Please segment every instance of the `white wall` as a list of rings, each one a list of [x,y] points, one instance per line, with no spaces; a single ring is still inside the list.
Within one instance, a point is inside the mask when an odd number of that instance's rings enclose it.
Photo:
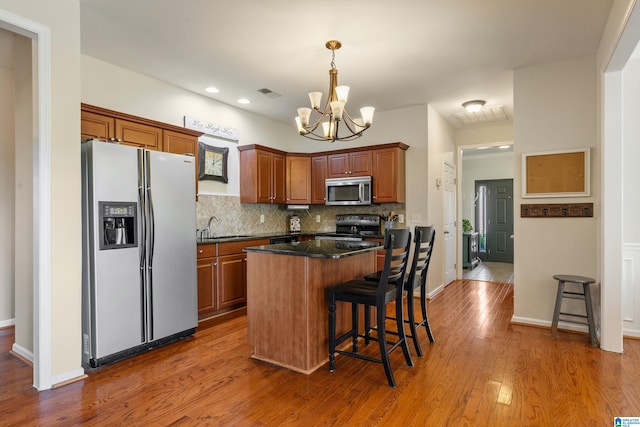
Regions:
[[[13,324],[15,315],[14,306],[14,246],[15,242],[14,225],[15,170],[14,115],[13,111],[14,99],[14,40],[13,33],[0,29],[0,92],[3,96],[0,96],[0,237],[0,308],[0,327]]]
[[[78,0],[62,0],[54,2],[45,2],[38,0],[4,0],[1,5],[4,10],[47,28],[50,34],[50,59],[41,65],[40,71],[50,71],[50,81],[45,82],[45,89],[50,95],[50,117],[42,129],[32,127],[34,133],[25,140],[17,141],[17,144],[34,144],[42,134],[50,136],[50,152],[41,159],[49,168],[51,178],[48,188],[43,190],[51,201],[48,212],[52,222],[43,226],[51,245],[38,253],[50,253],[50,259],[42,259],[42,264],[50,267],[50,274],[39,279],[50,292],[40,296],[47,299],[42,302],[50,309],[50,316],[42,320],[50,327],[51,336],[47,338],[47,350],[50,344],[51,353],[42,354],[48,368],[43,370],[51,373],[54,382],[64,381],[81,373],[81,351],[79,333],[81,329],[80,316],[81,287],[80,170],[79,162],[80,150],[77,138],[79,128],[80,74],[80,37],[79,4]],[[68,224],[68,227],[54,227],[59,224]],[[16,334],[22,333],[16,325]],[[25,283],[18,286],[33,286]],[[45,266],[42,271],[49,271]]]
[[[445,162],[457,167],[456,160],[455,132],[442,117],[429,105],[428,110],[428,158],[426,174],[426,181],[422,181],[417,185],[424,185],[428,194],[427,220],[428,224],[432,224],[436,227],[437,235],[429,271],[428,291],[432,294],[442,289],[448,283],[444,283],[445,275],[444,257],[445,251],[443,235],[444,225],[444,195],[443,186],[437,187],[436,180],[444,181],[444,166]],[[455,239],[456,245],[459,239]]]
[[[462,219],[469,219],[475,230],[476,229],[475,218],[475,180],[482,180],[507,179],[513,179],[513,152],[490,155],[476,155],[463,158],[462,165],[462,193],[458,196],[462,203]]]
[[[517,212],[521,203],[568,203],[594,202],[594,217],[573,219],[561,218],[521,218],[516,214],[514,219],[515,251],[514,278],[514,321],[549,326],[552,318],[557,285],[552,276],[556,274],[572,274],[592,277],[597,280],[598,250],[598,226],[600,191],[600,154],[596,129],[596,84],[595,57],[584,57],[518,69],[514,75],[515,109],[517,113],[514,117],[514,204]],[[523,199],[521,185],[521,153],[591,147],[591,197],[539,199]],[[595,311],[599,312],[599,289],[596,285],[592,290],[596,302]]]

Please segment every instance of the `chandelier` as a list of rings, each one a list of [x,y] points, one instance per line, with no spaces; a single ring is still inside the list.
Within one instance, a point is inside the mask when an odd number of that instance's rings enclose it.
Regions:
[[[349,86],[338,86],[337,76],[338,72],[335,65],[335,51],[341,47],[341,42],[334,40],[329,40],[325,46],[332,51],[331,69],[329,71],[330,78],[328,99],[321,111],[320,107],[322,98],[322,92],[309,92],[311,108],[303,107],[297,109],[298,116],[295,118],[299,134],[314,140],[334,142],[352,140],[361,136],[363,132],[371,126],[375,107],[364,107],[360,109],[361,117],[353,118],[348,114],[345,108],[349,91]],[[313,123],[310,122],[312,110],[320,115]]]

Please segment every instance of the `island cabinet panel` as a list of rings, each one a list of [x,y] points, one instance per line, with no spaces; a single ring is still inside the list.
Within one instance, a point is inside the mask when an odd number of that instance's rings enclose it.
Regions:
[[[390,148],[372,150],[373,162],[372,174],[373,186],[373,199],[374,203],[405,203],[406,176],[405,167],[405,155],[406,149],[399,147],[392,147]]]
[[[372,174],[372,154],[370,150],[363,151],[357,151],[332,154],[327,155],[328,169],[328,178],[337,178],[351,176],[368,176]]]
[[[247,293],[247,315],[249,331],[249,341],[254,350],[252,357],[306,374],[313,372],[328,361],[328,303],[326,291],[327,287],[361,276],[374,270],[374,252],[368,252],[336,259],[281,255],[261,252],[248,252]],[[339,303],[337,309],[337,330],[339,334],[346,332],[350,327],[351,317],[350,305]]]
[[[312,191],[311,186],[311,158],[307,156],[286,156],[286,204],[310,204]]]
[[[311,162],[311,178],[312,182],[311,187],[311,204],[325,204],[326,200],[326,192],[325,181],[328,176],[327,155],[323,155],[321,156],[313,156]]]

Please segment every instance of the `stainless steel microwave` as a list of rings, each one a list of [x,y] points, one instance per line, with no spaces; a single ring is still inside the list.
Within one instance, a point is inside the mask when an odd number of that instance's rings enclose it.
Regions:
[[[372,180],[371,176],[365,176],[361,177],[330,178],[325,180],[326,190],[326,205],[346,205],[350,206],[357,205],[370,205],[372,202]]]

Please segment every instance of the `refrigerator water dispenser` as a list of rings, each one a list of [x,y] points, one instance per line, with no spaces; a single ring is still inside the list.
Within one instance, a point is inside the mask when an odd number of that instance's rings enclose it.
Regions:
[[[136,216],[137,202],[99,202],[100,220],[100,249],[117,249],[137,246],[137,237],[136,228],[137,220]]]

